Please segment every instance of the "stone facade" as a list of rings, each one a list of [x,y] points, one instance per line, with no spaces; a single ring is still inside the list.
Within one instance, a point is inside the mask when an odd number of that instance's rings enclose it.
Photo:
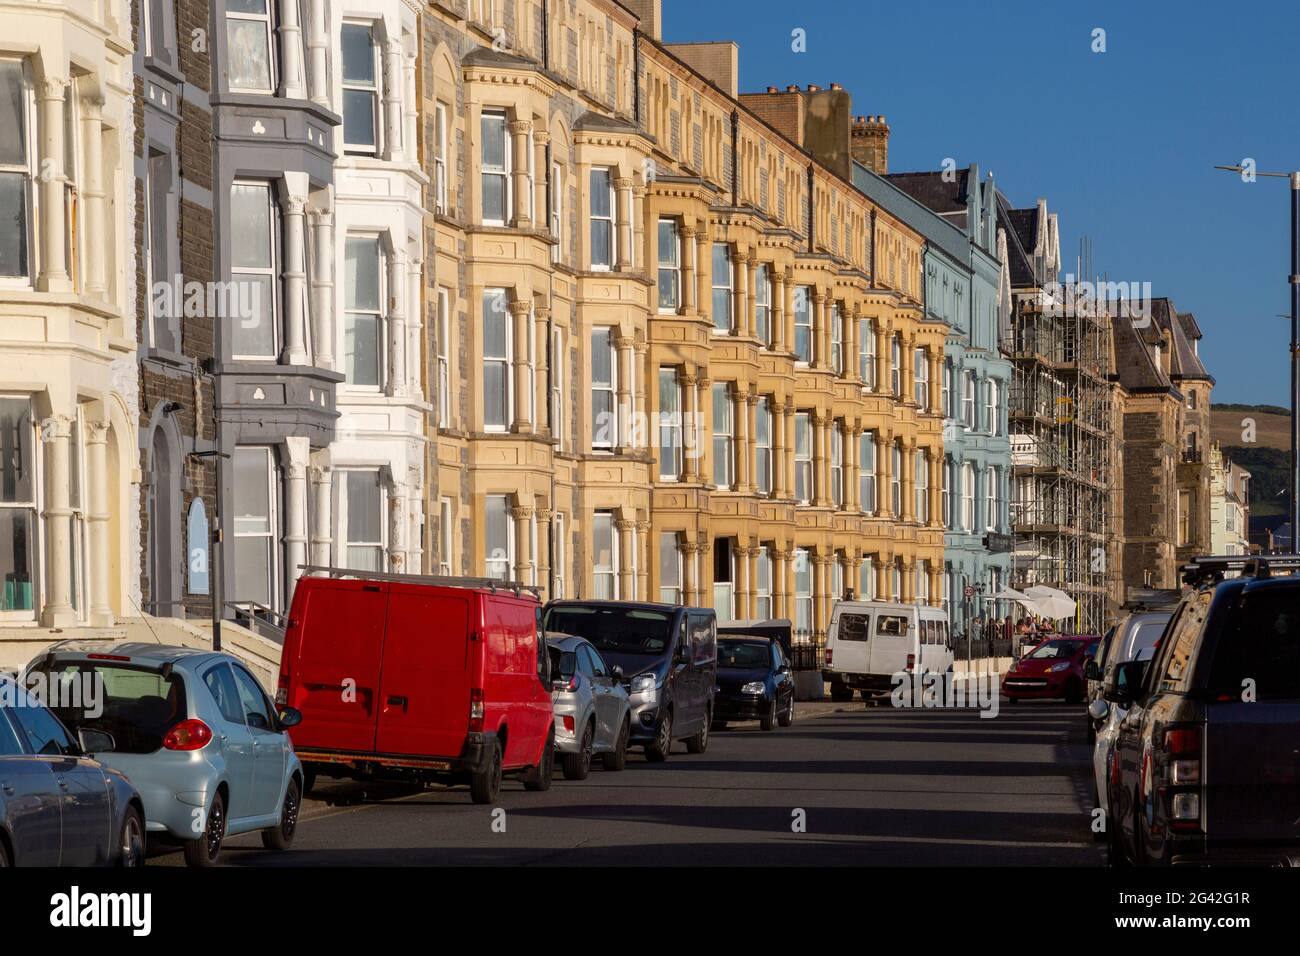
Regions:
[[[1242,555],[1250,553],[1249,534],[1250,499],[1249,488],[1251,473],[1224,456],[1218,443],[1214,442],[1209,449],[1210,488],[1211,552],[1216,555]]]

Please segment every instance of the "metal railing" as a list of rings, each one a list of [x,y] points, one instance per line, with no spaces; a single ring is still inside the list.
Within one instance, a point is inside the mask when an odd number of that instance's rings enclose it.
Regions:
[[[366,571],[328,566],[298,565],[304,575],[317,574],[332,578],[346,578],[403,583],[413,583],[452,587],[483,589],[493,591],[509,591],[520,597],[526,591],[540,600],[541,586],[484,577],[469,577],[434,575],[394,572]]]

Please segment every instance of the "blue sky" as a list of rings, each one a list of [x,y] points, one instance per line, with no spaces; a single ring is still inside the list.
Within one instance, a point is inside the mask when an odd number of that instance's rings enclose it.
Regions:
[[[1212,166],[1254,158],[1260,171],[1300,168],[1300,114],[1294,98],[1300,5],[1270,0],[1245,5],[1161,0],[998,0],[993,4],[952,0],[896,0],[890,3],[768,0],[663,0],[665,42],[731,39],[740,45],[741,91],[753,93],[774,85],[840,82],[853,96],[855,114],[885,114],[891,127],[890,170],[938,169],[946,157],[993,172],[1001,188],[1017,206],[1030,206],[1041,196],[1060,215],[1062,258],[1072,272],[1081,235],[1092,241],[1094,269],[1114,281],[1151,282],[1154,295],[1171,297],[1180,310],[1194,312],[1205,334],[1200,354],[1217,380],[1214,401],[1289,404],[1288,321],[1274,317],[1289,311],[1289,200],[1286,180],[1260,179],[1250,185]],[[807,53],[791,52],[791,30],[806,30]],[[1093,29],[1105,29],[1106,53],[1091,52]]]

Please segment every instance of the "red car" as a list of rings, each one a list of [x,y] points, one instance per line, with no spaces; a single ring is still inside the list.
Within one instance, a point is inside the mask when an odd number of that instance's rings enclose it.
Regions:
[[[1090,635],[1060,635],[1043,641],[1018,661],[1013,662],[1002,682],[1002,692],[1011,704],[1023,699],[1063,699],[1071,704],[1082,701],[1086,683],[1084,675],[1085,663],[1095,654],[1101,637]]]
[[[357,573],[357,579],[304,577],[296,587],[282,654],[277,702],[297,708],[303,716],[291,735],[310,787],[316,775],[469,783],[474,803],[495,802],[504,772],[521,775],[527,789],[544,790],[550,787],[554,758],[552,697],[549,682],[549,656],[539,636],[540,603],[535,596],[468,578],[463,586],[422,582],[418,576]]]

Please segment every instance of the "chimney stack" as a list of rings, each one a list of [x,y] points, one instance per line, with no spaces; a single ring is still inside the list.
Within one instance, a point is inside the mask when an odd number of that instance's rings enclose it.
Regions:
[[[885,175],[888,170],[888,153],[889,127],[883,114],[878,116],[859,116],[854,119],[851,131],[851,152],[854,160],[866,166],[879,175]]]

